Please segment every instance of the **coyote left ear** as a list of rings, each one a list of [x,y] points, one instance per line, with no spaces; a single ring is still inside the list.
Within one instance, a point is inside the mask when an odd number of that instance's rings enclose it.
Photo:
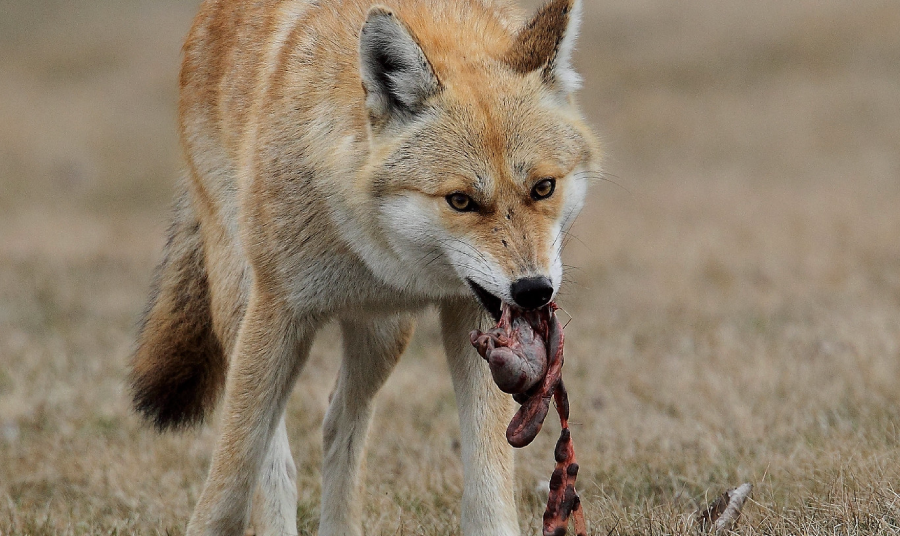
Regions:
[[[360,35],[360,74],[366,94],[366,104],[372,121],[382,122],[394,117],[407,117],[422,111],[425,101],[439,90],[440,84],[426,56],[405,25],[387,8],[376,6],[370,10]]]
[[[541,69],[545,83],[557,87],[567,94],[575,91],[581,86],[581,78],[572,68],[571,59],[581,20],[582,0],[548,0],[525,27],[520,30],[505,58],[506,63],[519,73],[526,74]]]

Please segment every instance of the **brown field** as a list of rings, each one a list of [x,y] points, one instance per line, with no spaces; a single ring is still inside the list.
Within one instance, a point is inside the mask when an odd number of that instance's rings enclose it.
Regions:
[[[756,486],[738,530],[740,534],[900,534],[900,4],[895,0],[805,2],[706,0],[671,3],[640,0],[588,0],[578,62],[585,76],[582,105],[606,142],[608,181],[597,182],[568,247],[568,282],[560,302],[569,315],[566,369],[586,513],[592,535],[689,533],[690,513],[725,488],[747,481]],[[11,0],[0,4],[0,534],[182,533],[205,476],[215,432],[210,426],[180,435],[157,435],[131,413],[123,379],[137,321],[163,241],[168,207],[180,165],[175,132],[176,77],[180,46],[197,1]],[[367,461],[366,533],[370,535],[456,535],[461,478],[454,402],[432,315],[427,315],[402,363],[380,395]],[[318,507],[321,421],[337,367],[338,332],[326,328],[290,402],[288,424],[298,469],[300,534],[315,534]],[[517,458],[523,533],[536,535],[541,508],[534,486],[550,476],[553,424]]]

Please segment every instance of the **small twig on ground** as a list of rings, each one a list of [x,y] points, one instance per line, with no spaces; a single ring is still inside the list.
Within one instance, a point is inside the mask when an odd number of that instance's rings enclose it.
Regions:
[[[702,534],[710,533],[720,536],[725,534],[732,530],[741,514],[742,507],[752,491],[752,484],[745,483],[735,488],[728,490],[721,495],[706,508],[698,510],[695,514],[695,519],[698,525],[698,532]]]

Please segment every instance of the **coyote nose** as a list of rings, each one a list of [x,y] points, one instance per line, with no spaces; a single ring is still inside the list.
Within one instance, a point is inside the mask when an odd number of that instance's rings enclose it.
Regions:
[[[548,278],[542,276],[538,277],[524,278],[515,281],[511,286],[511,294],[516,304],[525,309],[534,309],[539,308],[547,304],[551,299],[553,292],[553,286]]]

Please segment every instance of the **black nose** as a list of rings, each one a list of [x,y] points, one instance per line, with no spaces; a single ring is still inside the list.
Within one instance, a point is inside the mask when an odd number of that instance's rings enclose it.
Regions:
[[[511,294],[516,304],[525,309],[534,309],[539,308],[549,303],[553,293],[553,286],[548,278],[541,276],[539,277],[523,278],[516,281],[511,285]]]

